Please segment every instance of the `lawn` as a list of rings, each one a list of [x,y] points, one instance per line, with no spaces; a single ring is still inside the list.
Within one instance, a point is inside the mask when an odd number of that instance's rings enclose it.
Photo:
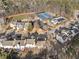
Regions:
[[[16,20],[21,20],[27,18],[26,15],[20,15],[18,16],[14,16],[13,19]]]
[[[72,46],[79,46],[79,33],[77,34],[73,37],[71,44],[72,42]]]

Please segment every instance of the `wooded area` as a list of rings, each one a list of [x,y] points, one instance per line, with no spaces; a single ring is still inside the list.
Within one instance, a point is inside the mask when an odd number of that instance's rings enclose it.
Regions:
[[[50,11],[54,13],[59,13],[57,14],[62,15],[62,13],[70,15],[72,15],[73,11],[73,10],[78,9],[79,9],[79,0],[2,0],[0,3],[1,8],[4,9],[5,9],[7,15],[15,14],[29,12],[35,12],[46,11]]]

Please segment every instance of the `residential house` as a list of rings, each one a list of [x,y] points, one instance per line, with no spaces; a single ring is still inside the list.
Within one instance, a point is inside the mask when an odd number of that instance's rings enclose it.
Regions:
[[[16,25],[17,30],[25,28],[24,27],[24,23],[22,22],[17,22]]]
[[[4,17],[5,15],[5,10],[1,10],[0,8],[0,17]]]
[[[13,41],[1,41],[0,44],[1,42],[1,46],[0,47],[5,48],[13,48]]]
[[[10,23],[10,27],[13,27],[11,28],[16,29],[16,23],[17,22],[13,21]]]
[[[60,23],[66,19],[63,17],[59,17],[57,18],[52,19],[52,21],[50,21],[54,24],[56,24]]]
[[[29,22],[28,22],[24,24],[24,30],[27,30],[29,26]]]
[[[6,40],[13,40],[15,36],[15,32],[12,28],[11,30],[7,30],[5,34],[6,38],[8,39]]]
[[[47,35],[45,34],[39,34],[37,38],[37,41],[45,41],[47,39]]]
[[[56,38],[59,42],[64,43],[68,41],[68,37],[65,35],[56,35]]]
[[[0,41],[6,41],[8,39],[4,36],[0,36]]]
[[[35,39],[26,39],[26,44],[36,45],[35,44]]]
[[[79,10],[75,10],[74,15],[75,19],[79,21]]]
[[[1,45],[0,47],[4,48],[13,49],[20,49],[24,48],[24,40],[16,40],[14,44],[14,41],[3,41],[1,43],[0,41]]]
[[[35,39],[28,39],[26,40],[17,40],[5,41],[0,41],[0,47],[4,48],[13,49],[21,49],[28,48],[32,48],[36,47],[35,44]]]
[[[45,48],[46,41],[40,41],[42,42],[39,41],[38,40],[36,45],[38,49],[39,48],[40,49],[41,48]]]
[[[0,20],[0,25],[5,24],[5,20],[4,17],[1,17]]]
[[[64,27],[66,28],[60,28],[58,29],[62,31],[61,32],[57,32],[56,37],[56,38],[59,42],[63,43],[73,40],[71,39],[79,33],[79,27],[78,29],[79,23],[74,23],[71,25],[70,23],[69,28]]]
[[[24,23],[22,22],[13,21],[10,23],[10,27],[14,28],[12,29],[17,29],[17,30],[25,28],[24,27]]]

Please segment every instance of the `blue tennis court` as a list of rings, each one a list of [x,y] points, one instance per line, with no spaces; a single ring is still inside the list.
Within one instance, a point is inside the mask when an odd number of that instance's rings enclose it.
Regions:
[[[49,14],[45,12],[46,13],[39,13],[38,16],[39,17],[42,19],[52,19],[53,17]]]

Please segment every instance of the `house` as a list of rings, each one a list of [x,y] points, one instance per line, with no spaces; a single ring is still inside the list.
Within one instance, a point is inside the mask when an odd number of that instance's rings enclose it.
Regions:
[[[56,35],[56,38],[59,42],[64,43],[68,41],[68,37],[65,35]]]
[[[0,24],[5,24],[5,20],[4,17],[0,17]]]
[[[72,39],[75,35],[79,33],[79,27],[78,29],[79,23],[72,23],[72,25],[70,24],[68,28],[64,27],[66,28],[62,28],[62,27],[58,29],[62,31],[61,32],[57,32],[56,37],[56,38],[59,42],[64,43],[72,40]]]
[[[25,28],[24,27],[24,23],[22,22],[13,21],[10,23],[10,27],[14,28],[12,29],[17,29],[17,30]]]
[[[35,39],[27,39],[26,41],[26,45],[27,44],[35,45]]]
[[[28,22],[24,24],[24,30],[28,29],[30,23]]]
[[[17,22],[14,21],[10,22],[10,27],[13,27],[11,28],[16,29],[16,23]]]
[[[0,25],[3,24],[5,24],[5,20],[6,21],[4,17],[5,17],[5,10],[0,10]]]
[[[28,39],[24,40],[17,40],[16,43],[17,45],[19,41],[21,47],[25,46],[23,47],[26,48],[32,48],[36,47],[35,43],[35,39]]]
[[[13,48],[13,41],[1,41],[0,44],[1,42],[1,46],[0,47],[5,48]]]
[[[74,30],[71,30],[73,38],[79,31],[77,29],[72,29]]]
[[[13,37],[17,40],[21,40],[21,38],[22,34],[18,33],[15,33],[15,37]]]
[[[5,15],[5,10],[1,10],[0,8],[0,17],[4,17]]]
[[[78,20],[79,18],[79,10],[75,10],[74,15],[75,19]]]
[[[46,43],[46,41],[40,41],[42,42],[38,41],[37,42],[36,44],[37,48],[41,49],[39,48],[44,48]]]
[[[52,21],[50,21],[54,24],[57,24],[65,20],[65,18],[63,17],[60,17],[52,19]]]
[[[4,36],[0,36],[0,41],[4,41],[8,39]]]
[[[47,35],[45,34],[39,34],[37,38],[37,41],[41,41],[39,42],[44,41],[47,39]]]
[[[0,27],[0,35],[5,35],[6,30],[4,28]]]
[[[13,40],[15,36],[14,37],[15,33],[15,32],[12,28],[11,30],[7,30],[5,34],[5,35],[8,41],[9,40]]]
[[[17,30],[25,28],[24,27],[24,23],[22,22],[17,22],[16,25]]]
[[[13,40],[15,41],[4,41],[0,42],[1,43],[0,47],[4,48],[13,49],[20,49],[24,48],[24,40],[15,40],[17,41]],[[15,43],[14,44],[14,42],[15,42]]]
[[[28,39],[26,40],[17,40],[5,41],[0,41],[0,47],[2,48],[15,49],[21,49],[28,48],[32,48],[36,47],[35,44],[35,39]]]
[[[19,50],[27,48],[43,48],[45,44],[46,41],[44,40],[40,42],[40,40],[37,41],[37,43],[35,43],[35,39],[31,39],[19,40],[13,39],[15,40],[8,40],[0,41],[0,47],[6,49],[6,48],[11,49],[19,49]]]

